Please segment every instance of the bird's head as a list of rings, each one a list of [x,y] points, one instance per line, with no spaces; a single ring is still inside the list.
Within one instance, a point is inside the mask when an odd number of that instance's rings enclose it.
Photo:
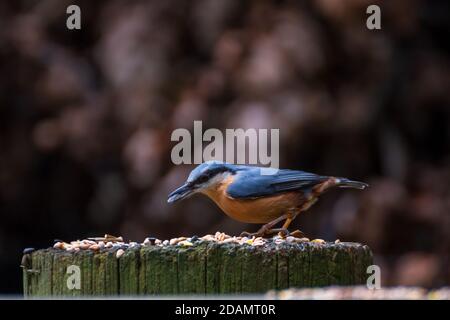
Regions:
[[[184,184],[168,195],[168,203],[172,203],[186,198],[195,193],[200,192],[215,186],[223,181],[229,174],[233,174],[236,170],[233,165],[217,161],[209,161],[199,165],[193,170],[192,170]]]

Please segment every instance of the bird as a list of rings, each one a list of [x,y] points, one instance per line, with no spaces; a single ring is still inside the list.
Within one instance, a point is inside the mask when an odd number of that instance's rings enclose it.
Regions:
[[[309,209],[318,199],[321,194],[333,187],[353,188],[364,190],[369,184],[340,177],[325,176],[303,171],[286,169],[274,169],[268,172],[266,167],[261,167],[249,165],[236,165],[219,161],[205,161],[192,170],[184,184],[176,189],[168,195],[167,203],[175,203],[198,193],[203,194],[212,199],[221,210],[232,219],[246,223],[263,224],[257,232],[252,233],[245,231],[240,236],[257,237],[265,237],[277,233],[284,238],[290,234],[288,228],[293,220],[301,213]],[[276,224],[285,221],[281,227],[275,228]]]

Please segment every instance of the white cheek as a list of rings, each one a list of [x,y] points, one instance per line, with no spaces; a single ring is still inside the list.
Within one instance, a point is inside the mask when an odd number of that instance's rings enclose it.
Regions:
[[[201,185],[201,188],[206,189],[217,186],[229,176],[231,174],[228,172],[220,174],[219,174],[214,177],[207,182]]]

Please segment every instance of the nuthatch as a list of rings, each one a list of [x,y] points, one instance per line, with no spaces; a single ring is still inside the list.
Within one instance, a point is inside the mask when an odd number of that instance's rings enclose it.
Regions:
[[[365,189],[368,185],[364,183],[347,179],[328,176],[322,176],[302,171],[280,169],[268,174],[262,174],[267,168],[252,166],[236,165],[215,161],[210,161],[197,166],[190,174],[185,184],[175,190],[169,195],[168,202],[172,203],[186,198],[195,193],[201,193],[206,195],[214,201],[227,215],[236,220],[247,223],[265,224],[255,233],[242,232],[242,235],[253,236],[263,236],[279,232],[285,235],[289,234],[287,228],[300,212],[307,210],[315,203],[320,195],[330,188],[334,186],[361,189]],[[277,223],[286,220],[281,228],[273,228]]]

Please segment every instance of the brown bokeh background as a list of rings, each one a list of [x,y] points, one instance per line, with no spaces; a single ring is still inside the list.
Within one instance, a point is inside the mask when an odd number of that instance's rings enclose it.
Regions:
[[[174,236],[213,233],[218,230],[234,234],[259,228],[230,220],[205,197],[196,196],[176,206],[166,204],[167,194],[185,179],[192,166],[176,166],[171,163],[171,132],[178,127],[192,129],[194,120],[202,120],[204,128],[280,128],[280,167],[348,177],[368,182],[372,186],[366,191],[332,190],[293,224],[313,238],[363,242],[371,247],[382,270],[383,285],[419,285],[435,287],[450,284],[450,115],[449,6],[447,1],[366,1],[362,0],[264,1],[210,0],[188,1],[51,1],[11,1],[0,1],[0,293],[21,292],[20,258],[23,247],[48,247],[54,238],[71,240],[108,233],[123,236],[126,240],[142,241],[147,236],[170,238]],[[366,6],[378,3],[382,11],[382,30],[369,31],[366,27]],[[81,6],[82,30],[66,30],[66,7],[73,2]]]

